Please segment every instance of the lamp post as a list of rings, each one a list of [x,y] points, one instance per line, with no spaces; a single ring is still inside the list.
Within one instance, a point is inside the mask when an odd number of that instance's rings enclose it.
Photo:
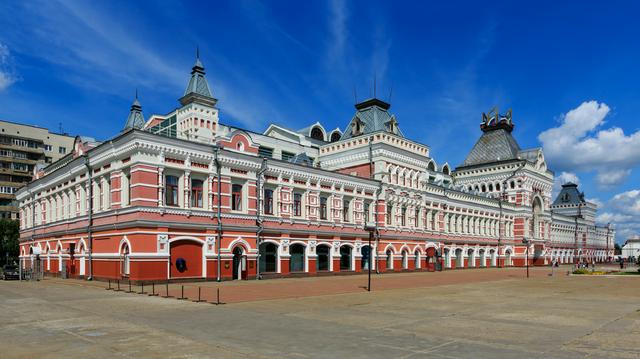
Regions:
[[[370,233],[369,234],[368,247],[369,248],[367,262],[368,260],[368,282],[367,291],[371,292],[371,273],[372,259],[371,261],[372,253],[372,240],[375,230],[376,232],[376,227],[375,223],[371,222],[365,224],[365,230]]]
[[[522,241],[526,246],[526,268],[527,278],[529,278],[529,264],[528,257],[530,240],[525,237]]]

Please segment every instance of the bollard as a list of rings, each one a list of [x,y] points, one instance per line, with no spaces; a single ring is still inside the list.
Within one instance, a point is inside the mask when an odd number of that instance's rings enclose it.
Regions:
[[[206,300],[202,300],[201,297],[201,287],[198,287],[198,299],[193,302],[206,302]]]
[[[220,303],[220,290],[221,289],[217,288],[217,305],[221,304]]]
[[[181,295],[178,299],[177,297],[178,300],[183,300],[188,299],[184,297],[184,285],[181,285]]]
[[[162,297],[167,298],[173,297],[169,295],[169,291],[168,287],[169,283],[168,281],[165,283],[166,295]]]
[[[148,295],[151,296],[158,296],[158,295],[155,291],[155,282],[152,282],[152,293]]]

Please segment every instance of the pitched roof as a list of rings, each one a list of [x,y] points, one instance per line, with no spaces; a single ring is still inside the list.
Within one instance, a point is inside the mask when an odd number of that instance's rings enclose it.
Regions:
[[[404,136],[398,126],[395,116],[389,113],[390,104],[376,98],[372,98],[359,103],[355,105],[357,111],[342,135],[341,140],[376,132],[382,131],[392,133],[402,137]],[[360,133],[353,131],[359,126]]]
[[[466,158],[461,166],[462,167],[509,160],[518,159],[521,152],[521,149],[509,131],[500,128],[490,131],[485,131],[478,140]]]
[[[292,157],[289,161],[290,162],[300,165],[311,166],[313,165],[313,161],[306,153],[302,152]]]
[[[184,106],[192,102],[200,102],[209,105],[214,106],[217,101],[212,95],[207,81],[205,75],[205,70],[198,53],[196,60],[191,72],[191,76],[188,84],[185,90],[183,97],[179,99],[180,103]]]
[[[578,191],[576,183],[569,182],[562,185],[562,189],[554,201],[552,206],[561,205],[576,205],[583,204],[586,202],[584,198],[584,193]]]
[[[142,129],[145,123],[144,117],[142,112],[142,108],[137,96],[137,90],[136,92],[136,96],[131,106],[130,112],[127,119],[126,123],[122,131],[126,131],[133,128],[138,129]]]

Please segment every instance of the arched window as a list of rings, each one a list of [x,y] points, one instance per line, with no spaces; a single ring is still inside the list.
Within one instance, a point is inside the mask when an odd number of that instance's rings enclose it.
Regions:
[[[450,170],[448,164],[446,164],[444,165],[442,170],[443,174],[448,175],[450,175]]]
[[[310,136],[311,138],[316,139],[322,141],[324,141],[324,134],[322,130],[318,127],[316,126],[311,129]]]
[[[130,250],[128,244],[125,243],[122,247],[121,252],[121,261],[122,265],[121,270],[122,276],[126,277],[130,275]]]
[[[334,131],[331,135],[330,141],[332,142],[336,142],[340,140],[341,136],[340,132],[336,131]]]
[[[389,269],[393,269],[393,253],[389,248],[386,252],[386,268]]]
[[[366,245],[361,248],[361,268],[365,270],[369,269],[369,264],[371,251],[369,246],[367,245]]]

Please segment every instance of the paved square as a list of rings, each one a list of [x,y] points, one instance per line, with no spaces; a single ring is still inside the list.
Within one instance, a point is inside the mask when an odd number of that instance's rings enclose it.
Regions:
[[[217,305],[106,291],[103,284],[49,279],[41,282],[0,282],[0,346],[3,358],[59,357],[72,358],[141,357],[162,358],[257,358],[496,358],[638,358],[640,331],[640,277],[570,277],[563,275],[547,276],[549,269],[535,268],[530,279],[523,278],[524,269],[471,270],[430,273],[389,274],[374,278],[374,292],[367,293],[360,287],[366,283],[366,276],[289,279],[242,283],[202,284],[208,289],[219,287],[228,297],[227,305]]]

